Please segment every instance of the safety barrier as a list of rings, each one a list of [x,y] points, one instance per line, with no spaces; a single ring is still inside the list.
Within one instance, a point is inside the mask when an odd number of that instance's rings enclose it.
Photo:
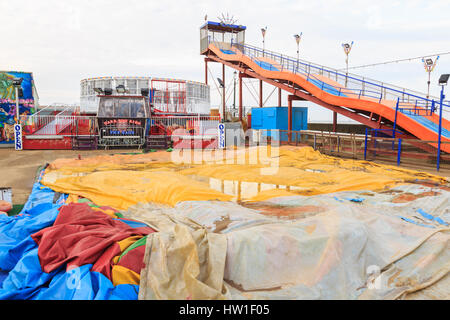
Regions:
[[[310,146],[324,154],[361,160],[380,161],[391,163],[398,165],[406,165],[430,167],[435,166],[438,172],[441,169],[450,169],[450,154],[442,152],[438,155],[435,149],[428,152],[424,152],[425,147],[437,146],[438,141],[426,141],[415,139],[410,139],[394,138],[383,136],[379,132],[377,137],[377,131],[372,132],[368,129],[365,135],[348,133],[341,133],[307,130],[296,131],[282,130],[276,130],[280,134],[271,134],[270,140],[275,138],[273,137],[291,136],[291,140],[280,141],[281,144],[301,146]],[[262,133],[265,131],[267,136],[268,130],[254,130]],[[440,143],[450,143],[446,141]]]
[[[161,134],[172,135],[173,132],[178,129],[178,132],[184,131],[190,134],[202,136],[203,135],[217,135],[217,128],[220,120],[220,116],[203,116],[200,115],[196,116],[159,116],[151,118],[151,128],[160,128],[160,130],[152,132],[155,134]]]
[[[30,116],[24,115],[20,116],[20,122],[22,125],[24,135],[41,135],[45,136],[52,135],[62,135],[66,136],[83,135],[91,135],[95,133],[96,123],[96,117],[92,116],[63,115],[65,114],[49,115],[35,114]]]

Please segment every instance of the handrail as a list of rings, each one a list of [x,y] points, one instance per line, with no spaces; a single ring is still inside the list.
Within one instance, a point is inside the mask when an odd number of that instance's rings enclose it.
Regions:
[[[275,66],[270,65],[270,69],[274,68],[274,71],[288,71],[305,76],[307,81],[314,80],[320,81],[325,90],[331,90],[336,91],[336,95],[354,94],[360,99],[363,97],[375,98],[380,100],[395,100],[399,98],[400,102],[409,106],[413,104],[427,108],[435,104],[439,105],[439,99],[435,97],[430,97],[433,99],[427,99],[418,95],[426,95],[422,93],[388,84],[349,73],[343,74],[338,70],[334,70],[327,67],[287,56],[246,44],[241,44],[231,43],[231,46],[237,49],[254,60],[263,56],[269,58],[280,64]],[[310,72],[315,69],[321,75],[328,73],[329,78],[336,81],[344,86],[344,88],[325,83],[314,74]],[[211,42],[220,49],[222,46],[229,50],[229,45],[221,42]],[[442,107],[450,107],[450,102],[446,101]],[[350,88],[350,86],[356,84],[358,88]]]

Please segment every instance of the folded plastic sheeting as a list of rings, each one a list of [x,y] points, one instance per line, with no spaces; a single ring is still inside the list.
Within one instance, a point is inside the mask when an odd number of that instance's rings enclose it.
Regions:
[[[103,272],[107,277],[110,273],[111,258],[121,253],[121,249],[117,242],[133,236],[142,236],[153,232],[153,229],[146,227],[133,228],[120,220],[116,220],[101,212],[93,210],[85,203],[71,204],[61,207],[59,214],[52,226],[44,229],[32,235],[33,240],[39,245],[39,258],[44,271],[51,272],[64,264],[69,271],[72,267],[76,267],[88,264],[94,264],[93,270]]]
[[[390,299],[405,298],[419,290],[437,285],[450,272],[450,229],[432,220],[429,228],[406,222],[401,216],[415,218],[418,201],[411,204],[391,202],[399,197],[397,192],[368,195],[369,191],[345,192],[309,197],[303,196],[283,197],[264,202],[248,204],[248,208],[232,202],[192,201],[180,203],[173,208],[144,204],[131,207],[125,214],[131,218],[160,226],[165,230],[169,224],[171,232],[152,235],[159,237],[148,241],[145,261],[146,267],[140,275],[148,281],[141,283],[139,299],[185,299],[193,296],[214,299],[218,298],[217,290],[211,292],[209,287],[200,292],[190,289],[185,270],[192,263],[224,279],[221,298],[242,299]],[[192,229],[192,225],[201,225],[210,234],[226,236],[227,246],[209,247],[209,255],[226,255],[224,268],[210,268],[205,260],[193,254],[189,255],[189,264],[167,262],[185,259],[188,255],[179,248],[193,252],[194,236],[187,231]],[[426,210],[447,220],[449,195],[447,191],[441,190],[434,195],[422,196]],[[423,187],[418,186],[403,190],[408,194],[423,194]]]
[[[63,203],[67,196],[58,194],[41,184],[39,179],[34,185],[28,201],[21,213],[15,216],[0,216],[0,300],[9,299],[81,299],[85,300],[96,299],[119,299],[134,300],[138,298],[139,280],[133,282],[127,275],[133,270],[127,269],[131,263],[136,268],[142,268],[143,254],[130,249],[127,253],[134,252],[131,256],[123,252],[137,241],[143,236],[127,237],[129,235],[142,234],[143,229],[150,230],[145,224],[131,220],[108,216],[109,209],[100,207],[95,211],[85,207],[83,212],[75,212],[79,221],[83,217],[84,226],[80,223],[69,223],[67,214],[59,217],[61,207],[70,212]],[[106,224],[110,225],[110,234],[117,241],[121,230],[125,239],[100,248],[97,240],[98,253],[83,249],[83,244],[85,245],[96,236],[105,239],[105,229],[100,227]],[[123,255],[122,269],[115,272],[120,281],[112,281],[105,270],[111,269],[109,258],[114,259],[114,254]],[[46,233],[47,246],[54,246],[48,250],[43,250],[31,236],[42,235]],[[64,229],[61,224],[54,225],[57,219],[64,222],[66,228],[61,235],[56,235],[55,228]],[[73,262],[67,269],[68,261]],[[42,242],[43,237],[37,242]],[[46,264],[49,260],[53,263]],[[48,270],[45,266],[51,266]],[[77,207],[81,205],[70,205]]]
[[[175,215],[167,215],[157,208],[151,211],[144,208],[141,212],[143,220],[159,231],[148,236],[144,260],[145,267],[141,272],[141,280],[139,294],[139,299],[220,299],[231,298],[223,282],[226,250],[226,237],[220,234],[210,233],[203,227],[186,219],[179,220]],[[139,212],[134,211],[138,217]]]

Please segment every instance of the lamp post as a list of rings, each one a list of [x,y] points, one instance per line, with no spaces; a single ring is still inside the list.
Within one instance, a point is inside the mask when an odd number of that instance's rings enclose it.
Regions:
[[[428,58],[426,59],[422,58],[422,61],[424,64],[425,71],[428,73],[427,89],[427,101],[428,99],[429,99],[430,83],[431,73],[434,69],[439,58],[439,56],[438,55],[434,61],[432,60],[434,59]],[[428,104],[428,100],[427,102],[427,106]]]
[[[21,84],[23,79],[21,78],[14,78],[13,81],[13,85],[15,89],[15,93],[16,107],[15,111],[14,116],[15,123],[18,123],[19,109],[19,92],[21,92]]]
[[[445,97],[444,92],[444,86],[447,85],[448,80],[450,76],[450,74],[442,74],[440,77],[438,82],[441,87],[440,102],[439,120],[438,139],[437,163],[437,171],[439,171],[440,165],[440,154],[441,144],[442,124],[442,117],[443,101]]]
[[[263,55],[264,57],[265,45],[265,36],[267,29],[267,25],[265,28],[261,28],[262,35],[263,39]]]
[[[297,47],[297,69],[298,71],[299,59],[299,44],[301,40],[302,32],[299,34],[295,34],[294,37],[296,41]]]
[[[348,57],[351,50],[354,42],[352,40],[351,44],[345,43],[346,44],[342,44],[343,50],[344,48],[344,52],[346,55],[346,73],[345,86],[347,86],[348,70]]]

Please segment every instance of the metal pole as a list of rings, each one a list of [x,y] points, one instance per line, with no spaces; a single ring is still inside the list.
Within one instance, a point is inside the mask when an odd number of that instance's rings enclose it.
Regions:
[[[235,108],[236,96],[235,92],[236,94],[235,90],[236,92],[236,70],[234,73],[234,77],[233,82],[234,80],[233,95],[233,111]]]
[[[316,133],[314,133],[314,150],[316,150]]]
[[[243,105],[242,94],[242,77],[240,73],[239,75],[239,119],[241,122],[242,118]]]
[[[348,76],[348,54],[346,54],[346,74],[345,85],[347,88]]]
[[[398,141],[398,146],[397,161],[397,166],[401,165],[400,164],[401,156],[401,146],[402,140],[400,137]]]
[[[208,63],[205,57],[205,84],[208,85]]]
[[[289,134],[288,141],[290,144],[291,140],[292,122],[292,96],[288,96],[288,128]]]
[[[366,127],[365,132],[365,137],[364,152],[364,160],[366,160],[367,148],[368,131],[368,130]]]
[[[445,98],[444,91],[444,86],[442,86],[440,100],[439,122],[438,139],[437,161],[437,171],[439,171],[440,167],[440,156],[441,142],[442,124],[442,112],[443,106],[442,106],[444,98]]]
[[[225,122],[226,118],[226,101],[225,97],[226,93],[225,88],[225,64],[223,64],[222,67],[222,77],[223,87],[222,100],[222,104],[223,122]]]
[[[16,104],[16,108],[14,116],[15,123],[18,123],[19,107],[19,93],[18,86],[15,86],[15,92]]]
[[[281,107],[282,93],[281,88],[278,88],[278,106]]]
[[[393,138],[395,138],[396,128],[396,124],[398,111],[399,105],[399,97],[397,100],[395,112],[394,124],[393,129]]]
[[[333,111],[333,132],[335,132],[336,134],[337,130],[337,112],[335,111]]]
[[[259,80],[259,107],[263,107],[263,81],[261,80]]]

